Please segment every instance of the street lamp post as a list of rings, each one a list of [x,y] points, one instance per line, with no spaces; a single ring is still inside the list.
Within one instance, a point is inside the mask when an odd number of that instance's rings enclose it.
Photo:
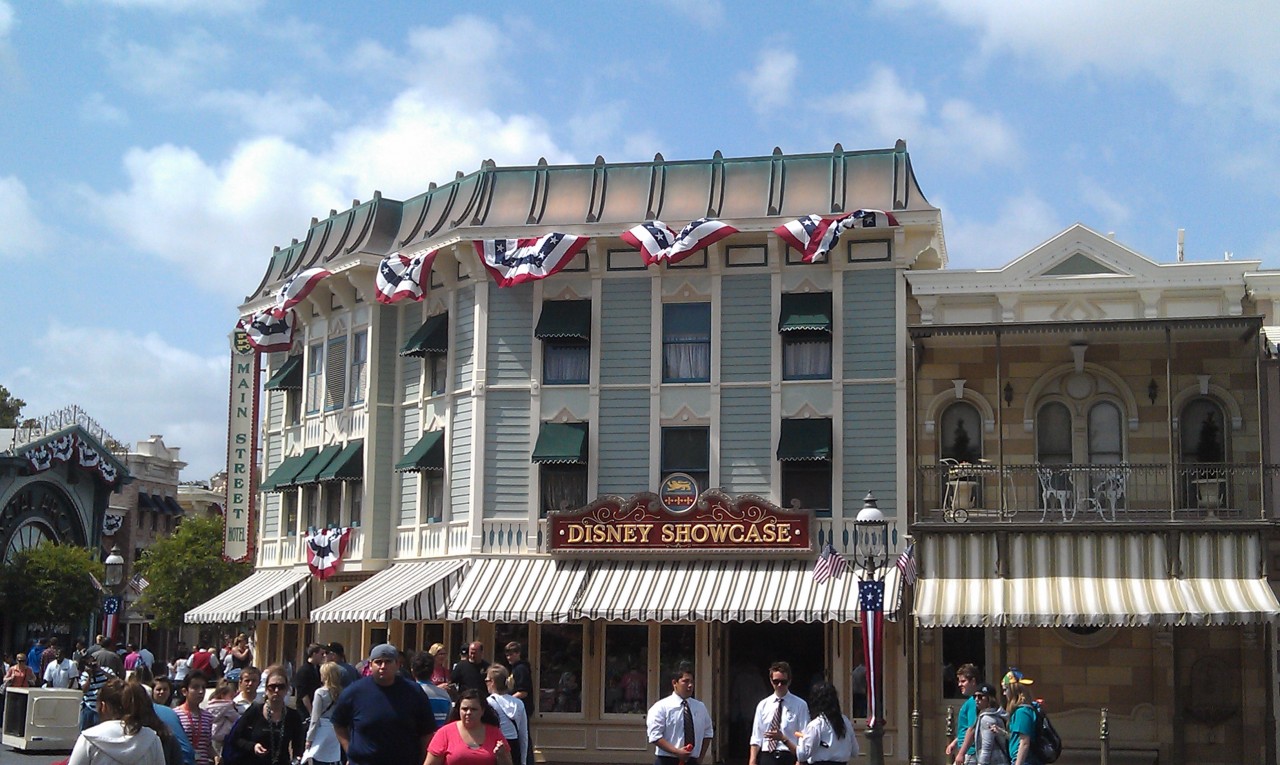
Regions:
[[[104,630],[108,637],[115,641],[115,626],[123,614],[124,606],[121,591],[124,578],[125,561],[121,554],[118,545],[114,545],[104,562],[104,584],[108,589],[111,595],[104,599],[104,612],[108,626]],[[114,615],[115,619],[110,618]]]
[[[884,765],[883,741],[885,722],[883,715],[883,629],[884,585],[889,558],[888,523],[878,506],[872,493],[868,492],[855,520],[854,564],[860,580],[859,591],[865,659],[868,667],[868,757],[871,765]]]

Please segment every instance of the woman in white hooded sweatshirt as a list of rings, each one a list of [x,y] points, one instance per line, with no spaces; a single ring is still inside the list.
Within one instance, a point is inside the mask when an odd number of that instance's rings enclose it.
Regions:
[[[164,748],[158,733],[142,724],[142,710],[151,710],[151,700],[140,685],[127,683],[113,678],[98,691],[97,702],[101,722],[83,731],[75,743],[67,765],[165,765]]]

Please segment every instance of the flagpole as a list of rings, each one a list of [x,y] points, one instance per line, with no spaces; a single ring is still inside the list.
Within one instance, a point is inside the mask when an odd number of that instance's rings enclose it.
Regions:
[[[889,558],[888,547],[888,524],[872,493],[868,492],[855,520],[855,535],[854,558],[859,577],[859,595],[865,660],[868,668],[868,757],[870,765],[884,765],[883,737],[886,722],[884,718],[883,675],[884,666],[883,645],[883,604],[885,576]]]

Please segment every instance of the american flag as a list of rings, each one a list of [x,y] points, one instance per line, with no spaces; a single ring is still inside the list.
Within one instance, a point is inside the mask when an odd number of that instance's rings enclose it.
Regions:
[[[827,541],[813,569],[813,583],[818,584],[823,584],[829,579],[842,577],[845,572],[849,570],[847,561],[835,549],[831,543]]]
[[[432,250],[410,258],[402,255],[394,254],[385,258],[379,266],[375,281],[377,302],[384,304],[392,304],[405,298],[420,301],[424,298],[427,287],[427,279],[438,250]]]
[[[828,253],[837,243],[842,232],[852,228],[881,228],[899,225],[897,219],[890,213],[878,210],[861,209],[843,216],[821,216],[816,214],[803,217],[777,227],[773,232],[802,254],[803,263],[824,262]]]
[[[536,238],[478,240],[474,242],[477,253],[499,287],[509,287],[526,282],[545,278],[563,269],[589,241],[588,237],[557,233],[552,233]]]
[[[295,313],[291,310],[279,317],[274,316],[272,311],[264,311],[253,314],[248,320],[241,320],[237,326],[245,330],[248,341],[252,347],[261,352],[288,351],[292,346]]]
[[[914,542],[909,542],[897,559],[896,565],[901,573],[901,579],[906,586],[914,585],[917,579],[918,573],[917,563],[914,557]]]
[[[705,217],[689,222],[678,234],[660,220],[652,220],[634,227],[620,235],[623,240],[640,250],[646,266],[663,261],[672,264],[677,263],[697,251],[705,248],[736,232],[736,228],[717,220]]]
[[[290,309],[306,298],[319,281],[331,275],[329,270],[317,267],[301,271],[294,275],[284,282],[277,294],[276,304],[272,312],[277,318],[281,317]]]
[[[884,581],[865,580],[859,582],[859,596],[864,654],[866,658],[867,698],[868,725],[873,726],[876,720],[882,718],[881,700],[877,691],[881,686],[880,673],[883,667]]]

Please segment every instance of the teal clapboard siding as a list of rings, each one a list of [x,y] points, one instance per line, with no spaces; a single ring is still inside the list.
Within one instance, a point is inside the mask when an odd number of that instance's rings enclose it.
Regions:
[[[897,270],[888,268],[845,272],[843,290],[844,377],[848,379],[891,378],[896,375],[895,354],[897,346],[896,286]]]
[[[283,426],[286,398],[288,391],[282,390],[276,390],[272,391],[263,391],[268,397],[268,403],[266,421],[266,430],[277,430]]]
[[[398,523],[402,526],[415,524],[417,520],[417,472],[397,473],[399,514]],[[414,447],[421,435],[420,420],[420,410],[416,407],[406,407],[403,411],[401,450],[401,457]]]
[[[459,397],[454,405],[450,436],[451,440],[450,460],[446,468],[449,484],[450,508],[446,509],[445,517],[460,521],[468,516],[463,512],[468,508],[471,482],[471,450],[472,446],[474,401],[469,397]]]
[[[532,333],[536,315],[532,302],[533,286],[529,283],[508,288],[500,288],[495,284],[489,283],[487,363],[487,379],[489,384],[516,383],[528,384],[532,376]]]
[[[455,365],[455,389],[465,389],[471,386],[474,374],[475,360],[473,353],[475,345],[474,330],[475,286],[472,284],[458,289],[456,296],[456,309],[449,317],[451,327],[450,346]]]
[[[896,467],[899,451],[896,439],[896,414],[895,387],[894,383],[872,383],[859,385],[849,385],[844,388],[843,456],[844,460],[844,480],[843,499],[846,512],[857,513],[868,490],[874,492],[879,507],[888,516],[896,516]]]
[[[602,384],[648,384],[650,379],[651,331],[650,280],[630,279],[604,280],[602,285],[601,346],[600,378]]]
[[[598,425],[599,462],[598,473],[598,494],[617,494],[628,496],[636,492],[649,490],[650,400],[648,388],[641,390],[601,390],[599,407],[601,419]]]
[[[266,436],[263,452],[264,471],[259,480],[259,484],[275,470],[283,461],[283,452],[284,438],[282,433]],[[267,493],[265,497],[262,520],[262,536],[277,536],[278,528],[280,510],[280,495],[276,493]]]
[[[365,555],[371,558],[385,558],[389,556],[391,534],[393,481],[397,479],[393,469],[399,437],[395,429],[395,410],[390,407],[374,407],[371,419],[374,425],[374,461],[371,467],[372,473],[363,483],[367,501],[362,510],[362,526],[366,542]],[[366,450],[370,446],[366,440]]]
[[[485,406],[484,518],[526,517],[528,513],[530,488],[528,478],[531,469],[530,454],[531,400],[529,392],[519,391],[490,391],[487,396]]]
[[[371,363],[377,364],[376,392],[371,390],[369,402],[371,411],[373,402],[385,403],[396,401],[397,386],[400,382],[396,377],[396,366],[400,345],[400,334],[396,327],[413,322],[413,317],[420,316],[420,310],[414,310],[405,304],[390,306],[381,304],[372,307],[374,312],[372,320],[373,328],[371,355]]]
[[[726,387],[722,389],[720,432],[720,485],[731,494],[753,493],[768,496],[770,489],[770,472],[774,447],[770,440],[771,424],[771,396],[767,381],[763,386],[746,388]]]
[[[771,278],[769,274],[750,274],[746,275],[726,275],[722,280],[720,311],[721,364],[720,369],[721,381],[728,382],[770,380],[772,335],[776,330],[771,311]]]
[[[416,357],[402,357],[400,383],[404,402],[416,402],[420,399],[421,385],[422,360]],[[399,350],[421,326],[423,320],[420,304],[412,303],[404,306],[396,351],[392,358],[399,358]]]

